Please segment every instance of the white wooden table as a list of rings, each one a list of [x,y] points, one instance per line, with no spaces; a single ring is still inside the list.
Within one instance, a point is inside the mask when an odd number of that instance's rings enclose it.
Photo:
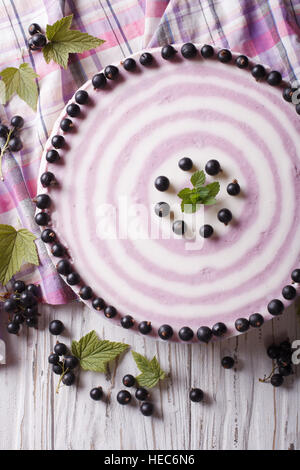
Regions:
[[[259,331],[252,331],[244,335],[208,345],[167,344],[144,338],[112,325],[98,314],[75,302],[71,305],[59,307],[44,306],[39,331],[25,329],[19,337],[5,335],[7,350],[7,364],[0,366],[1,397],[0,402],[0,449],[172,449],[176,450],[205,449],[300,449],[299,427],[300,391],[299,370],[281,388],[275,389],[269,384],[260,383],[258,379],[271,371],[271,361],[266,357],[265,348],[273,339],[300,338],[300,319],[291,311],[267,324]],[[48,321],[54,318],[60,318],[67,327],[62,339],[69,345],[71,339],[78,339],[94,328],[100,337],[129,343],[135,350],[150,357],[156,353],[163,368],[172,376],[151,392],[157,414],[152,418],[142,416],[136,404],[121,406],[116,401],[116,393],[123,388],[121,380],[124,374],[137,372],[130,352],[125,354],[117,364],[112,364],[109,375],[81,371],[77,379],[77,386],[61,387],[59,394],[55,393],[58,377],[51,372],[47,359],[56,339],[48,333]],[[188,397],[191,386],[201,387],[206,393],[205,403],[191,403]],[[220,365],[221,356],[233,354],[238,362],[237,370],[224,370]],[[89,398],[90,388],[102,385],[106,395],[105,401],[95,402]]]

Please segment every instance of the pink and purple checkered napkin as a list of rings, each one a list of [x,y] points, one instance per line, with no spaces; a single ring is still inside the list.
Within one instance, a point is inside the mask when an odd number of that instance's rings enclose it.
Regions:
[[[39,230],[34,221],[34,205],[30,199],[36,195],[36,182],[42,151],[53,124],[62,109],[78,87],[105,65],[122,59],[139,49],[172,43],[191,41],[204,42],[230,48],[248,55],[279,70],[292,81],[300,77],[300,0],[75,0],[4,0],[0,6],[0,70],[8,66],[18,66],[23,62],[28,62],[38,75],[39,99],[37,113],[32,112],[18,97],[14,97],[7,106],[0,108],[0,118],[5,124],[15,113],[25,116],[25,124],[22,134],[24,146],[20,152],[6,155],[3,164],[5,182],[0,184],[0,223],[10,224],[16,227],[26,227],[39,236]],[[64,70],[53,63],[46,65],[41,52],[31,52],[26,48],[27,28],[31,22],[36,22],[43,26],[72,13],[74,18],[72,27],[104,39],[104,45],[93,51],[72,56],[68,70]],[[37,241],[41,264],[37,269],[25,264],[19,276],[26,281],[41,284],[45,301],[51,304],[63,304],[72,299],[73,294],[56,273],[42,243]]]

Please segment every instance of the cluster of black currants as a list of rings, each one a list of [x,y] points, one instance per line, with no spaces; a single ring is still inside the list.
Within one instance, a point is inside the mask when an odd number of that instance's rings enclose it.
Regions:
[[[40,296],[39,288],[34,284],[30,284],[26,285],[23,281],[19,280],[13,283],[13,292],[10,294],[5,294],[3,297],[4,302],[3,306],[5,311],[9,314],[9,322],[7,325],[7,331],[11,334],[18,334],[23,323],[28,327],[33,327],[37,328],[38,322],[38,304]]]
[[[60,382],[67,386],[71,386],[75,381],[76,377],[74,371],[79,364],[78,358],[70,353],[67,347],[64,343],[57,342],[54,347],[54,351],[50,354],[48,358],[48,362],[52,365],[52,370],[55,374],[60,375]]]
[[[42,32],[41,28],[38,24],[34,23],[33,23],[28,27],[28,31],[30,35],[30,37],[28,40],[28,46],[30,50],[42,50],[43,47],[47,44],[47,40],[45,35]]]
[[[269,382],[275,387],[280,387],[284,382],[284,377],[290,376],[294,373],[292,365],[292,353],[293,355],[292,345],[288,339],[278,344],[271,344],[267,349],[267,356],[276,362],[271,373],[268,377],[263,378],[265,379],[260,379],[261,382]]]
[[[0,122],[0,128],[1,148],[8,148],[11,152],[16,152],[21,150],[23,146],[22,141],[19,135],[20,130],[24,124],[24,119],[20,116],[16,115],[12,117],[10,122],[11,128],[4,124]]]
[[[135,393],[135,398],[141,402],[140,409],[141,413],[145,416],[150,416],[154,413],[154,408],[153,403],[149,402],[150,395],[147,389],[142,387],[137,387]],[[132,398],[132,394],[127,390],[120,390],[117,395],[117,399],[118,403],[122,405],[126,405],[130,403]],[[135,379],[130,373],[124,376],[122,381],[124,386],[128,387],[132,387],[137,384]]]

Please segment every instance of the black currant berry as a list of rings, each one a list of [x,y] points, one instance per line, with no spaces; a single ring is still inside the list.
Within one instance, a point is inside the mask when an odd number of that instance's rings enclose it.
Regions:
[[[18,129],[22,128],[24,124],[24,120],[23,117],[19,116],[20,115],[16,115],[11,118],[11,124],[14,128]]]
[[[282,76],[280,72],[276,71],[272,71],[268,74],[267,79],[267,81],[269,85],[274,86],[278,86],[281,84],[282,80]]]
[[[54,135],[51,140],[51,142],[54,148],[59,149],[64,147],[65,143],[65,138],[61,135]]]
[[[72,120],[68,119],[69,118],[64,118],[60,123],[60,127],[64,132],[68,132],[73,126],[73,124]]]
[[[231,62],[232,58],[232,54],[229,50],[225,49],[222,49],[218,54],[218,60],[223,63],[227,63]]]
[[[176,220],[172,225],[172,229],[175,234],[178,235],[183,235],[186,231],[186,227],[187,229],[186,223],[182,220]]]
[[[198,340],[202,342],[207,343],[211,340],[212,336],[212,331],[209,327],[205,326],[203,326],[198,329],[197,334]]]
[[[232,219],[232,215],[231,211],[225,208],[223,209],[221,209],[218,213],[218,220],[226,225],[228,225]]]
[[[46,44],[47,43],[47,39],[46,39],[45,35],[39,32],[38,32],[33,35],[32,36],[31,40],[33,45],[38,49],[42,49]]]
[[[202,390],[198,388],[194,388],[190,390],[189,397],[192,402],[201,402],[203,400],[204,396],[204,394]]]
[[[207,58],[205,59],[213,57],[214,53],[214,48],[210,45],[204,45],[201,49],[201,53],[202,57]]]
[[[96,387],[90,390],[90,396],[93,400],[98,401],[102,399],[103,395],[103,391],[102,387],[98,386],[100,387]]]
[[[40,181],[43,187],[47,187],[55,181],[55,177],[53,173],[49,172],[45,172],[41,175],[40,180]]]
[[[191,341],[194,335],[193,330],[191,328],[187,327],[182,327],[179,331],[178,335],[181,340],[184,341]]]
[[[199,230],[200,236],[203,238],[209,238],[213,235],[214,231],[213,227],[210,225],[206,224],[202,226],[201,226]]]
[[[106,78],[104,74],[105,73],[99,73],[95,75],[94,75],[92,79],[92,85],[93,85],[95,89],[100,89],[105,87],[107,82]]]
[[[36,327],[37,327],[38,323],[38,318],[34,316],[33,317],[29,317],[25,319],[26,326],[31,327],[29,328]]]
[[[170,339],[173,335],[173,330],[171,326],[169,325],[161,325],[158,330],[158,334],[161,339],[166,340]]]
[[[78,90],[75,95],[75,99],[76,103],[83,105],[85,105],[88,101],[89,97],[88,93],[84,90]]]
[[[286,367],[287,366],[290,364],[291,364],[291,356],[292,356],[291,352],[283,351],[281,350],[279,357],[277,358],[277,362],[278,366]]]
[[[149,398],[149,394],[148,390],[142,387],[140,387],[136,389],[135,396],[139,401],[143,401]]]
[[[81,279],[79,274],[75,272],[70,272],[72,273],[68,274],[66,279],[68,284],[71,285],[75,285],[79,284]]]
[[[193,165],[193,161],[190,158],[186,157],[181,159],[180,159],[178,163],[179,168],[184,171],[188,171],[192,169]]]
[[[221,322],[217,322],[212,328],[212,331],[213,335],[219,337],[223,335],[227,332],[227,328],[225,324]]]
[[[106,78],[111,80],[115,80],[117,77],[119,73],[119,71],[117,67],[112,65],[109,65],[105,68],[104,73]]]
[[[48,358],[48,362],[51,364],[57,364],[59,361],[59,355],[55,353],[51,353],[53,354],[50,354]]]
[[[271,315],[275,316],[279,315],[283,313],[284,307],[283,303],[279,300],[277,299],[273,299],[268,305],[268,310]]]
[[[16,152],[21,150],[23,146],[22,142],[20,138],[21,137],[15,136],[9,140],[9,148],[12,152]]]
[[[274,387],[278,387],[282,385],[284,381],[284,377],[283,379],[282,375],[278,374],[274,374],[271,378],[271,383]]]
[[[169,215],[170,211],[170,205],[165,202],[160,202],[156,204],[154,210],[156,215],[160,217],[165,217]]]
[[[60,375],[63,373],[63,364],[61,363],[57,363],[59,364],[55,364],[52,366],[52,370],[55,374]]]
[[[74,384],[76,378],[74,373],[71,371],[69,371],[65,373],[62,379],[63,384],[67,386],[72,386],[70,385]]]
[[[80,106],[77,106],[79,105],[75,103],[71,103],[67,106],[66,110],[67,114],[71,117],[77,117],[80,113]]]
[[[72,272],[72,267],[69,261],[65,259],[59,261],[56,267],[59,274],[66,276]]]
[[[51,205],[51,200],[48,194],[41,194],[36,196],[35,200],[37,208],[42,209],[46,209],[50,207]]]
[[[5,301],[3,307],[5,311],[10,313],[16,311],[18,307],[17,302],[14,300],[10,298]]]
[[[195,57],[197,54],[197,49],[194,44],[190,43],[185,43],[181,48],[181,53],[183,57],[189,59]]]
[[[232,196],[237,196],[240,192],[240,186],[237,181],[235,181],[231,183],[227,186],[227,193]]]
[[[20,313],[18,313],[14,315],[13,318],[12,322],[15,323],[19,324],[19,325],[23,323],[24,323],[24,316]]]
[[[151,416],[153,414],[154,408],[153,404],[149,402],[145,402],[141,404],[140,409],[141,413],[145,416]]]
[[[289,87],[288,87],[283,90],[283,98],[288,102],[292,102],[292,99],[295,92],[297,92],[297,89]]]
[[[266,76],[266,70],[264,66],[258,64],[253,67],[251,71],[252,76],[257,79],[257,80],[262,79]]]
[[[51,247],[51,252],[53,256],[58,257],[63,257],[65,253],[65,248],[59,243],[54,243]]]
[[[283,297],[287,300],[291,300],[295,298],[297,293],[296,289],[292,286],[290,285],[288,285],[283,288],[282,293]]]
[[[235,362],[233,358],[229,356],[226,356],[222,358],[221,363],[222,367],[224,367],[226,369],[230,369],[234,367]]]
[[[24,317],[29,318],[35,317],[38,313],[38,306],[37,304],[35,305],[26,307],[24,311],[23,309],[23,313]]]
[[[122,380],[124,386],[129,387],[133,387],[135,384],[135,380],[134,376],[130,375],[132,374],[128,374],[124,376]]]
[[[296,283],[300,283],[300,269],[296,269],[292,272],[291,276],[292,280]]]
[[[126,71],[131,71],[135,70],[136,66],[136,62],[135,60],[131,58],[126,58],[122,64],[123,66]]]
[[[31,36],[28,40],[28,46],[30,50],[34,51],[41,50],[38,48],[34,45],[32,37]]]
[[[273,344],[267,348],[267,355],[272,359],[277,359],[279,357],[280,353],[280,349],[277,345]]]
[[[163,192],[164,191],[168,190],[170,183],[168,178],[164,176],[158,176],[155,180],[154,184],[156,189]]]
[[[134,321],[132,317],[133,316],[127,315],[123,317],[122,317],[120,322],[122,327],[126,329],[128,329],[132,328],[134,324]]]
[[[281,351],[287,352],[291,354],[292,353],[292,349],[290,341],[288,339],[286,340],[282,342],[281,342],[279,346]]]
[[[37,33],[40,33],[41,32],[41,28],[37,23],[33,23],[29,25],[28,30],[29,34],[32,36]]]
[[[88,300],[92,298],[93,294],[93,292],[90,286],[82,286],[79,292],[79,296],[84,300]]]
[[[9,132],[9,130],[7,126],[2,124],[0,124],[0,137],[5,138],[7,138],[7,136]]]
[[[25,290],[20,295],[20,303],[25,307],[29,307],[33,306],[37,304],[37,300],[35,296],[32,293]]]
[[[251,327],[258,328],[262,326],[264,322],[264,318],[261,314],[257,313],[253,313],[255,314],[251,314],[249,318],[249,322],[251,326]]]
[[[131,393],[126,390],[122,390],[118,392],[117,397],[117,401],[122,405],[124,405],[128,404],[131,400]]]
[[[150,53],[146,52],[141,55],[139,60],[141,64],[141,65],[145,66],[150,65],[153,61],[153,57]]]
[[[42,231],[41,238],[44,243],[51,243],[55,241],[56,239],[56,235],[54,231],[50,229],[46,229]]]
[[[145,321],[141,321],[143,322],[139,323],[138,328],[140,333],[145,335],[150,333],[152,330],[151,322]]]
[[[68,350],[67,346],[63,343],[57,342],[54,347],[54,353],[60,356],[67,354]]]
[[[116,311],[115,307],[111,306],[106,306],[104,310],[104,315],[108,318],[112,318],[116,316],[117,314],[117,309]]]
[[[9,324],[8,322],[7,328],[7,332],[11,334],[18,334],[18,333],[20,329],[20,324],[15,322],[10,322]]]
[[[279,366],[278,371],[280,375],[284,377],[289,376],[293,374],[293,369],[290,363],[286,366]]]
[[[98,297],[94,299],[93,298],[92,304],[94,309],[98,311],[102,310],[105,306],[105,303],[103,299]]]
[[[247,68],[249,64],[248,56],[247,58],[245,55],[241,55],[237,57],[235,63],[236,64],[238,68],[243,69]]]
[[[299,116],[300,114],[300,104],[299,102],[296,106],[296,111]]]
[[[49,330],[52,335],[60,335],[64,330],[64,324],[59,320],[54,320],[49,323]]]
[[[235,327],[237,331],[241,332],[245,332],[249,329],[250,325],[249,321],[245,318],[240,318],[235,321]]]
[[[211,159],[213,160],[210,160],[206,163],[205,168],[206,173],[212,176],[213,176],[217,175],[220,171],[221,169],[220,164],[217,160]]]
[[[24,291],[26,287],[26,285],[23,281],[19,280],[18,280],[14,282],[12,287],[14,292],[20,293]]]
[[[35,215],[35,221],[37,225],[44,226],[48,225],[49,221],[50,221],[50,217],[48,213],[44,212],[40,212]]]
[[[167,46],[163,46],[161,50],[161,55],[163,59],[168,60],[175,56],[177,52],[175,48],[171,45],[165,45]]]
[[[64,363],[65,369],[73,369],[77,367],[79,363],[78,357],[71,355],[64,357]]]

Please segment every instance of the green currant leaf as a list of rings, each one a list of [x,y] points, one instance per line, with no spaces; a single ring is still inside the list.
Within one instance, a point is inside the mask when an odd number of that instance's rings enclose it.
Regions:
[[[132,350],[132,354],[137,366],[142,373],[135,378],[139,386],[144,387],[151,388],[155,386],[159,381],[164,379],[166,375],[164,371],[161,368],[157,360],[156,356],[153,357],[151,361],[150,361],[145,357],[138,353]]]
[[[12,277],[15,274],[19,271],[24,261],[35,265],[39,265],[38,255],[36,246],[34,242],[36,236],[26,229],[24,228],[17,231],[15,228],[9,225],[0,225],[0,281],[2,285],[6,285]]]
[[[1,80],[0,83],[0,104],[5,104],[6,102],[6,89],[5,84],[3,80]]]
[[[38,90],[37,85],[35,80],[38,76],[30,66],[26,63],[22,63],[19,68],[12,67],[8,67],[2,70],[0,74],[2,76],[2,80],[5,86],[5,100],[8,101],[14,93],[17,93],[22,100],[24,101],[35,111],[37,107],[38,94]]]
[[[85,33],[83,33],[77,30],[70,30],[71,22],[72,24],[73,14],[57,21],[52,25],[47,25],[46,30],[46,35],[49,42],[46,45],[43,49],[43,54],[46,62],[48,63],[53,60],[64,68],[67,68],[69,55],[71,53],[80,53],[97,47],[104,43],[105,41]]]
[[[95,331],[93,330],[78,341],[73,340],[71,347],[72,354],[78,358],[82,369],[105,373],[107,369],[107,363],[116,358],[127,349],[128,349],[129,345],[124,343],[113,342],[106,340],[99,340],[99,339]]]

